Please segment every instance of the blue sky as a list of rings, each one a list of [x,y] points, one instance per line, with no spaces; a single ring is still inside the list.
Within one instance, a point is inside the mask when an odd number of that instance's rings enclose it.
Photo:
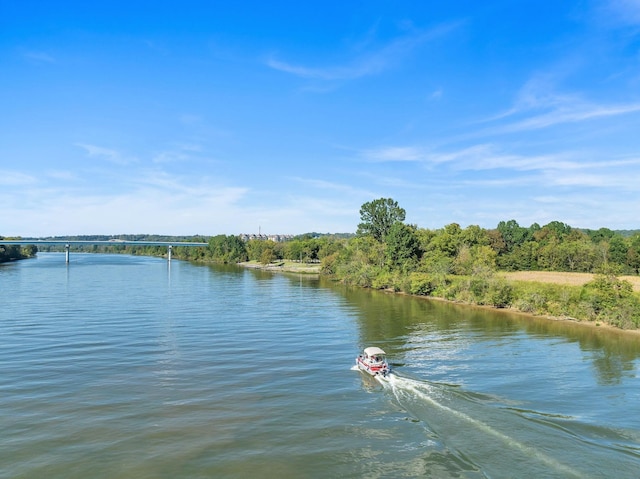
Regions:
[[[407,212],[407,222],[426,228],[440,228],[451,222],[493,228],[502,220],[515,219],[521,226],[559,221],[581,228],[637,229],[640,206],[640,0],[430,2],[373,0],[348,2],[252,1],[66,1],[0,0],[0,235],[30,236],[139,233],[180,235],[257,233],[356,232],[361,204],[382,197],[393,197]]]

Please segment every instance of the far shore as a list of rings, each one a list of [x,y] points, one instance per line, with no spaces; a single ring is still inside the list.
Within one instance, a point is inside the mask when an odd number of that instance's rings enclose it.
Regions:
[[[530,318],[546,319],[550,321],[565,321],[591,328],[605,329],[609,331],[636,335],[640,336],[640,329],[630,330],[619,328],[600,321],[581,320],[569,317],[559,317],[544,315],[538,315],[511,308],[499,308],[469,303],[461,303],[438,297],[413,295],[414,297],[459,304],[471,307],[518,315]],[[540,271],[521,271],[517,272],[502,272],[496,273],[509,280],[532,282],[562,284],[580,286],[592,280],[595,275],[590,273],[575,273]],[[285,260],[265,265],[255,261],[244,262],[237,265],[249,268],[278,272],[287,272],[307,274],[320,274],[320,264],[310,263],[302,263]],[[636,292],[640,291],[640,276],[620,276],[619,278],[630,282]],[[406,293],[399,293],[392,290],[386,290],[398,294],[409,295]]]

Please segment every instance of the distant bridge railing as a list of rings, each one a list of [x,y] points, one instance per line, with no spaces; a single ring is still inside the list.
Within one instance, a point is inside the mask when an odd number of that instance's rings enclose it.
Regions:
[[[5,240],[0,239],[0,245],[28,245],[65,246],[65,259],[68,264],[69,260],[69,253],[71,245],[82,246],[90,246],[94,245],[105,246],[119,246],[124,245],[147,246],[167,246],[167,260],[171,262],[172,250],[173,246],[186,247],[206,247],[209,243],[199,242],[178,242],[156,241],[140,241],[118,240],[98,240],[96,241],[84,240]]]

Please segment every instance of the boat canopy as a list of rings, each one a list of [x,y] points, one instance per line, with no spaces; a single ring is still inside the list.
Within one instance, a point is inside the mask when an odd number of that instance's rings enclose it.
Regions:
[[[369,347],[365,349],[364,348],[364,352],[367,356],[380,355],[386,355],[385,350],[384,352],[381,348],[375,347]]]

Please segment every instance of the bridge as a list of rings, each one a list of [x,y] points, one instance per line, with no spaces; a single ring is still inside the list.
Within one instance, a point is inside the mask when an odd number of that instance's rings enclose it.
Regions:
[[[65,246],[65,257],[66,263],[69,263],[70,248],[72,245],[81,246],[90,246],[94,245],[107,246],[133,245],[138,246],[167,246],[167,260],[171,262],[172,250],[173,246],[188,247],[206,247],[209,243],[199,242],[178,242],[156,241],[139,241],[117,240],[101,240],[95,241],[79,240],[5,240],[0,239],[0,245],[26,245]]]

